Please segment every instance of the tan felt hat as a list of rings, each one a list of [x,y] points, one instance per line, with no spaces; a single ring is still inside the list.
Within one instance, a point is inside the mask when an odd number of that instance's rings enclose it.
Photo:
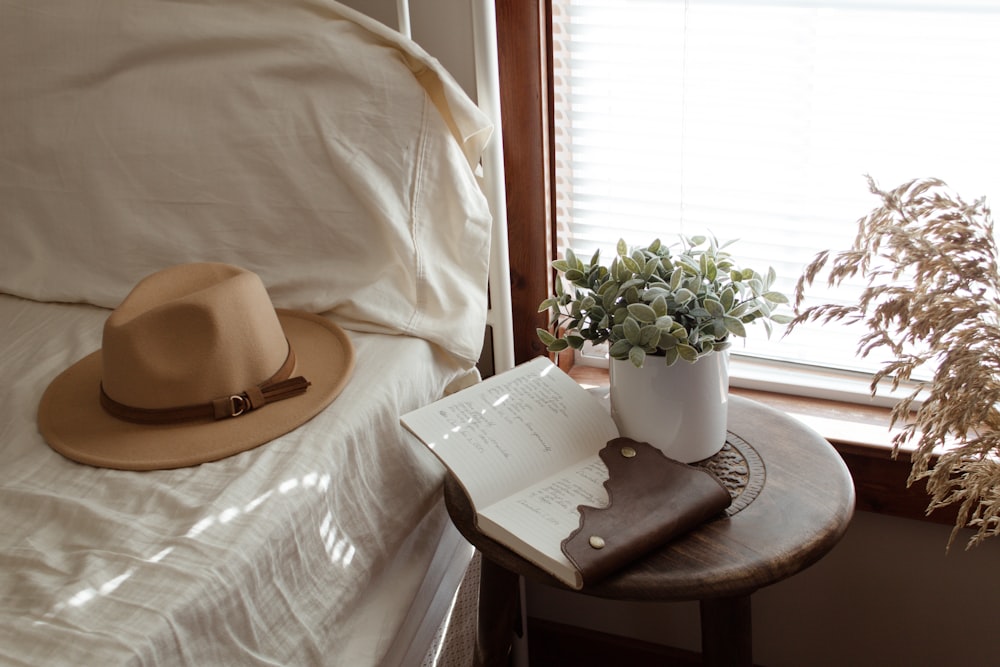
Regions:
[[[48,386],[38,406],[38,427],[51,448],[71,459],[94,466],[134,470],[164,469],[190,466],[222,458],[256,447],[298,427],[331,403],[347,383],[354,366],[353,346],[343,330],[327,319],[303,311],[275,310],[258,275],[227,264],[202,263],[174,266],[142,279],[105,322],[102,347],[62,372]]]

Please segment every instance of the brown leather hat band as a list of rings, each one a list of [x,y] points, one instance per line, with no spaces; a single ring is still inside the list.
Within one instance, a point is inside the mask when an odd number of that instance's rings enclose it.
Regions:
[[[116,418],[135,423],[146,424],[168,424],[208,419],[216,420],[239,416],[273,402],[293,397],[305,393],[311,383],[301,376],[288,377],[295,368],[295,353],[289,345],[287,358],[277,372],[269,379],[238,394],[220,397],[206,403],[159,409],[138,408],[115,401],[106,394],[102,384],[100,392],[100,401],[104,410]]]

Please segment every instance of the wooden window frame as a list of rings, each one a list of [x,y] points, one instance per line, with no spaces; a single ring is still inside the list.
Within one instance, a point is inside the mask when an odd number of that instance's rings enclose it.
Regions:
[[[496,1],[503,136],[514,331],[515,362],[520,363],[547,353],[535,334],[535,328],[547,326],[547,316],[537,312],[537,305],[550,295],[554,276],[549,264],[553,258],[556,219],[553,187],[554,179],[552,131],[554,120],[551,109],[551,0]],[[839,402],[733,389],[733,391],[782,409],[819,416],[835,414],[842,420],[885,425],[885,440],[864,442],[825,434],[846,462],[854,478],[859,510],[954,525],[955,511],[950,508],[926,514],[928,499],[923,483],[906,486],[911,464],[906,453],[893,457],[888,441],[888,410]],[[588,374],[589,381],[606,382],[606,376],[579,369],[576,376]]]

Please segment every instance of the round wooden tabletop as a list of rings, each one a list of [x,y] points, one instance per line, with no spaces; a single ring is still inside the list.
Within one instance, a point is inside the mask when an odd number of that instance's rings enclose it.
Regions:
[[[840,540],[854,512],[854,488],[850,474],[837,452],[816,432],[781,412],[748,399],[730,395],[728,411],[728,443],[724,452],[705,463],[717,473],[737,479],[723,480],[735,497],[728,513],[705,524],[580,593],[622,600],[699,600],[750,595],[754,590],[784,579],[816,562]],[[475,529],[471,505],[460,485],[450,475],[445,482],[445,501],[456,527],[485,557],[507,570],[556,587],[565,587],[558,580]]]

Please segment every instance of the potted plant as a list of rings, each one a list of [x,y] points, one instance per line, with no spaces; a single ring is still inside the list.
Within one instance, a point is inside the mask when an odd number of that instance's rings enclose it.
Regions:
[[[838,254],[820,253],[806,269],[795,290],[795,317],[789,329],[805,321],[858,320],[868,328],[857,346],[861,357],[876,349],[889,350],[892,358],[875,374],[870,385],[873,396],[884,380],[896,388],[910,379],[917,367],[933,366],[932,380],[916,382],[914,390],[891,410],[891,425],[904,424],[893,439],[895,457],[901,447],[915,442],[908,485],[925,478],[930,499],[928,511],[956,503],[960,506],[949,547],[963,526],[976,528],[968,547],[1000,532],[1000,271],[990,211],[982,199],[968,204],[938,179],[917,179],[885,192],[869,177],[869,188],[882,203],[859,221],[854,246]],[[856,305],[825,304],[802,309],[804,291],[823,273],[831,286],[860,275],[867,282]]]
[[[733,336],[746,337],[746,325],[761,320],[770,335],[772,322],[785,324],[791,318],[774,310],[789,300],[772,288],[776,276],[772,268],[765,274],[739,267],[726,249],[732,242],[720,245],[713,237],[682,237],[677,251],[656,240],[645,247],[629,249],[623,239],[617,243],[617,253],[609,265],[601,264],[599,251],[586,264],[568,249],[564,258],[553,263],[563,280],[557,280],[554,295],[540,304],[539,311],[551,311],[551,330],[538,329],[538,336],[552,353],[581,348],[587,343],[607,343],[610,362],[612,412],[623,434],[656,445],[670,457],[690,462],[712,455],[724,445],[728,378],[728,351]]]

